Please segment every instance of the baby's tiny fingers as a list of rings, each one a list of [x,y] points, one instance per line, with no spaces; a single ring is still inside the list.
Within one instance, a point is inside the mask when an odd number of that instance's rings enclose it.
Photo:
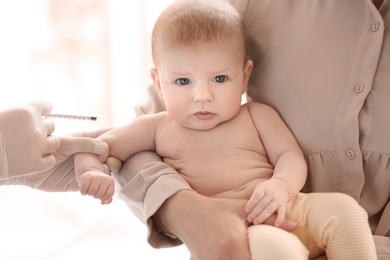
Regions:
[[[286,214],[286,207],[284,206],[282,206],[278,208],[276,212],[277,212],[277,217],[274,224],[277,228],[278,227],[282,225],[284,223]]]
[[[102,200],[101,203],[103,205],[110,204],[112,201],[113,200],[112,197],[111,198]]]
[[[87,195],[88,193],[89,187],[90,185],[90,181],[81,181],[83,182],[79,182],[79,189],[81,194],[83,195]]]
[[[263,209],[253,220],[253,223],[256,224],[261,224],[273,214],[276,212],[277,208],[274,203],[271,202],[265,207]]]
[[[259,190],[255,190],[250,198],[247,203],[245,207],[245,211],[248,213],[253,211],[255,207],[259,204],[264,197],[265,195],[265,191],[261,189],[257,189]]]

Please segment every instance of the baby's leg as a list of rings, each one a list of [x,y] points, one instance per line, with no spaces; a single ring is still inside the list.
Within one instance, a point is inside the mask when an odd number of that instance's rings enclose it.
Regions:
[[[311,193],[306,196],[307,221],[305,225],[316,244],[321,248],[325,250],[329,260],[330,259],[368,259],[370,260],[377,259],[373,238],[368,224],[368,220],[366,211],[358,205],[354,199],[347,195],[339,193]]]
[[[248,238],[251,255],[253,260],[273,259],[284,260],[292,260],[290,259],[298,260],[302,259],[307,260],[309,255],[308,251],[296,235],[293,234],[276,227],[268,225],[254,225],[248,227]]]

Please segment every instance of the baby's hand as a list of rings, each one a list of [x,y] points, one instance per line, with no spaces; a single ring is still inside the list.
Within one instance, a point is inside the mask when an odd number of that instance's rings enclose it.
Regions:
[[[114,179],[110,176],[104,173],[95,171],[87,171],[79,176],[78,181],[81,194],[88,195],[92,196],[97,199],[100,199],[102,204],[107,204],[111,203],[115,190],[115,184]]]
[[[247,203],[244,210],[248,213],[247,220],[250,223],[257,224],[261,224],[273,214],[275,213],[277,217],[275,220],[274,225],[278,227],[285,221],[286,207],[289,197],[286,185],[282,180],[276,179],[271,179],[260,183],[256,186],[254,191],[252,195]]]

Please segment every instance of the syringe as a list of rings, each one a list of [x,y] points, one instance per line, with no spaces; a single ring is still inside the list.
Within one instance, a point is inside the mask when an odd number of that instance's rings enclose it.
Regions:
[[[104,117],[92,116],[75,115],[65,114],[49,114],[50,117],[57,118],[66,119],[79,120],[96,121],[105,121],[108,119]]]

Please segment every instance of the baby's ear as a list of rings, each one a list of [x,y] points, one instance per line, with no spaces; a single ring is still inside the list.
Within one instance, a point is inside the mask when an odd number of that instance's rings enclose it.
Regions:
[[[163,99],[163,94],[161,88],[160,80],[159,79],[158,72],[157,68],[151,68],[150,73],[151,77],[158,92],[160,98]]]
[[[244,74],[243,91],[244,94],[247,89],[247,85],[248,87],[249,80],[253,67],[253,61],[248,59],[245,64],[244,69]]]

